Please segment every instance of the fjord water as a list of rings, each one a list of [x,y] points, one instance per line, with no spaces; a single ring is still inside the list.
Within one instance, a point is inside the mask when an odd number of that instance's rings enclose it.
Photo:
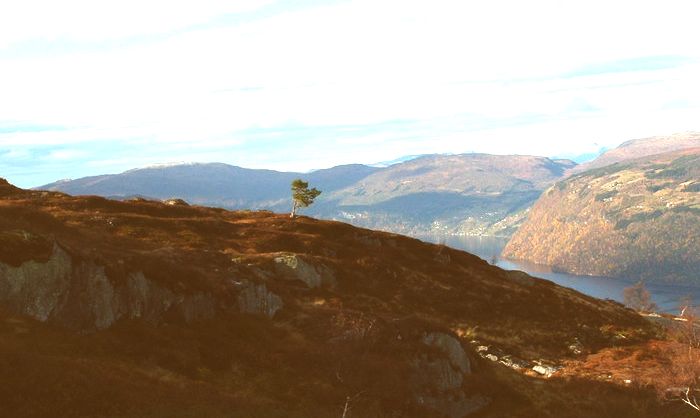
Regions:
[[[499,257],[508,240],[507,238],[470,236],[428,236],[420,238],[425,241],[444,244],[456,249],[467,251],[478,256],[492,264],[507,270],[519,270],[524,271],[533,276],[543,278],[594,297],[604,299],[611,299],[621,302],[623,301],[623,289],[638,281],[634,278],[618,278],[591,276],[582,276],[553,272],[550,267],[520,261],[508,260]],[[664,284],[646,283],[645,285],[651,294],[653,300],[659,307],[659,311],[668,313],[677,314],[681,300],[689,296],[695,305],[700,304],[700,288]]]

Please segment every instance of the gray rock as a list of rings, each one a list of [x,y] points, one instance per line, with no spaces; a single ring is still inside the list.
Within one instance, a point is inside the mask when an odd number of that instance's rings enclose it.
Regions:
[[[529,363],[524,360],[518,358],[511,355],[505,355],[498,360],[500,363],[514,370],[520,370],[525,369],[530,367]]]
[[[45,322],[53,312],[62,304],[63,298],[70,287],[70,282],[72,271],[71,260],[67,253],[56,246],[52,257],[45,263],[39,263],[35,261],[27,261],[19,267],[13,267],[0,263],[0,302],[12,310],[32,317]]]
[[[451,366],[460,372],[466,374],[471,372],[469,360],[459,341],[455,338],[447,334],[441,333],[430,333],[423,337],[423,343],[428,346],[436,348],[444,353],[449,361]]]
[[[452,418],[462,418],[481,409],[490,403],[490,399],[480,395],[466,396],[463,390],[464,376],[471,373],[471,364],[459,340],[445,333],[433,332],[425,335],[421,342],[432,349],[430,354],[423,354],[414,360],[413,365],[414,373],[413,382],[415,393],[415,401],[419,404],[440,414]]]
[[[108,278],[103,267],[89,261],[74,262],[66,251],[55,244],[52,256],[45,264],[29,260],[17,268],[0,263],[0,303],[8,307],[14,312],[32,317],[38,320],[55,322],[79,331],[93,331],[107,328],[122,318],[141,318],[152,323],[160,323],[167,313],[174,312],[184,321],[189,322],[213,317],[215,313],[215,302],[212,296],[201,292],[187,295],[180,295],[148,279],[140,272],[130,274],[125,282],[117,285]]]
[[[171,199],[167,199],[162,201],[164,204],[172,206],[189,206],[189,205],[185,200],[178,198],[173,198]]]
[[[107,277],[104,268],[91,262],[81,262],[76,265],[73,265],[69,290],[64,295],[64,302],[49,319],[71,328],[83,330],[98,329],[105,329],[112,325],[117,319],[119,315],[118,308],[119,302],[113,285]]]
[[[538,374],[547,377],[553,376],[552,375],[558,370],[552,367],[541,365],[537,365],[532,368],[532,370]]]
[[[306,261],[297,255],[290,254],[279,256],[274,258],[275,266],[275,271],[281,278],[289,280],[299,280],[303,282],[310,288],[315,288],[323,286],[330,287],[334,287],[336,284],[335,274],[327,267],[322,265],[314,265]]]
[[[426,391],[436,390],[440,392],[445,392],[461,388],[464,379],[462,373],[453,367],[448,359],[444,358],[429,358],[426,356],[420,356],[414,363],[414,367],[417,372],[414,381],[417,385]]]
[[[581,342],[576,338],[573,343],[568,346],[569,351],[573,354],[575,355],[579,355],[583,353],[584,348]]]
[[[269,292],[265,284],[246,283],[245,286],[238,295],[238,305],[241,312],[246,313],[264,315],[271,318],[283,307],[283,301],[279,296],[271,292]]]
[[[152,323],[157,323],[166,311],[167,312],[177,301],[177,296],[171,290],[162,287],[147,279],[141,272],[129,274],[126,282],[126,286],[120,289],[119,300],[119,311],[121,315],[133,319],[140,318]]]

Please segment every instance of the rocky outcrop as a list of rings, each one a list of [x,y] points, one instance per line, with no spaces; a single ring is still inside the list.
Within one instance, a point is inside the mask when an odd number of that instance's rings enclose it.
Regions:
[[[462,418],[481,409],[489,404],[489,399],[481,395],[468,395],[464,393],[462,386],[466,375],[471,374],[471,365],[468,357],[458,340],[447,334],[435,332],[425,335],[422,339],[422,344],[428,348],[430,352],[422,354],[414,361],[413,366],[414,371],[413,382],[415,389],[415,399],[418,404],[451,418]]]
[[[434,348],[444,353],[452,368],[462,374],[469,374],[471,371],[470,363],[466,354],[459,341],[455,338],[449,335],[442,333],[429,333],[424,337],[422,341],[426,346]]]
[[[292,254],[278,256],[274,258],[275,266],[275,273],[281,278],[288,280],[299,280],[305,283],[309,288],[326,287],[334,287],[336,284],[336,279],[332,270],[325,266],[320,264],[312,264],[306,261],[300,256]]]
[[[161,201],[165,204],[171,206],[189,206],[189,205],[185,200],[177,198],[172,198],[174,199],[168,199]]]
[[[277,295],[269,291],[264,283],[256,284],[247,282],[242,284],[243,288],[238,295],[238,305],[241,312],[251,314],[264,315],[271,319],[283,306],[282,299]]]
[[[72,267],[70,257],[61,249],[56,247],[53,254],[46,263],[40,263],[34,260],[23,263],[18,267],[13,267],[0,262],[0,302],[13,311],[22,313],[41,321],[46,321],[63,302],[63,297],[70,288],[70,277],[72,273]]]
[[[104,267],[89,261],[75,262],[70,255],[56,244],[53,253],[47,262],[28,261],[16,267],[0,263],[0,303],[16,313],[27,315],[41,321],[55,322],[76,330],[93,331],[108,328],[118,320],[124,318],[132,319],[141,318],[152,323],[158,323],[166,319],[188,322],[213,317],[216,311],[215,302],[212,296],[202,292],[191,294],[178,294],[163,286],[148,279],[141,272],[131,273],[123,283],[115,283],[107,277]]]

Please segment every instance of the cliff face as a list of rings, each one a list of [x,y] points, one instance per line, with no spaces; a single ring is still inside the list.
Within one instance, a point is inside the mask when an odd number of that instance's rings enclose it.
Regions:
[[[623,277],[653,281],[670,281],[687,284],[700,284],[700,175],[700,149],[696,148],[629,161],[583,172],[559,183],[547,190],[533,208],[528,219],[504,249],[503,256],[552,266],[559,270],[576,274]]]
[[[107,277],[104,267],[85,261],[76,262],[57,244],[47,262],[28,261],[16,267],[0,263],[0,303],[17,313],[42,321],[54,322],[79,331],[92,331],[108,328],[118,320],[141,318],[153,324],[161,323],[166,314],[177,317],[187,323],[197,320],[212,318],[215,313],[215,302],[210,295],[200,292],[188,295],[178,294],[149,280],[140,272],[130,273],[124,283],[116,284]]]
[[[623,334],[628,342],[646,340],[654,330],[641,317],[614,303],[594,299],[520,273],[500,270],[470,254],[396,235],[365,230],[345,224],[263,212],[237,212],[144,200],[118,202],[96,197],[73,197],[58,193],[22,191],[0,181],[0,376],[11,391],[0,390],[3,411],[13,416],[51,416],[58,409],[65,416],[204,416],[297,417],[341,415],[345,406],[357,416],[443,416],[461,418],[477,411],[492,416],[515,410],[526,416],[533,411],[527,396],[538,397],[523,380],[523,373],[535,374],[570,357],[572,341],[589,352],[618,343],[616,336]],[[561,390],[543,385],[540,390],[557,397]],[[506,370],[495,369],[492,358],[501,359]]]

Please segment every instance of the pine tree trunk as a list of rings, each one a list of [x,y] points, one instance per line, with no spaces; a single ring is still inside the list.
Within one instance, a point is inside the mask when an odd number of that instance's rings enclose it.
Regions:
[[[293,207],[291,212],[290,214],[290,218],[295,218],[295,216],[297,208],[297,204],[296,199],[293,203]]]

